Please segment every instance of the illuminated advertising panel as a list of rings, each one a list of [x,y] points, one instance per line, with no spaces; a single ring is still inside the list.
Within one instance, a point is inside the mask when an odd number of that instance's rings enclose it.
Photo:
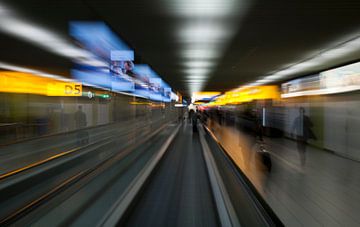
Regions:
[[[81,62],[75,62],[75,66],[71,72],[73,77],[77,80],[82,82],[87,85],[101,87],[116,92],[122,92],[131,93],[138,96],[156,101],[167,102],[171,102],[171,88],[162,80],[158,74],[147,65],[141,64],[133,64],[135,52],[128,47],[104,22],[70,22],[70,34],[77,42],[81,47],[89,52],[93,55],[93,59]],[[100,61],[104,64],[100,65],[91,63]]]
[[[317,95],[332,94],[348,92],[358,90],[360,90],[360,62],[351,64],[322,72],[318,73],[320,74],[305,77],[293,80],[287,82],[282,84],[282,93],[281,97],[285,98],[301,96]]]
[[[87,64],[77,62],[73,70],[71,71],[74,78],[84,83],[109,89],[113,91],[120,91],[133,92],[135,88],[133,79],[128,75],[133,69],[134,52],[103,22],[70,22],[70,35],[77,40],[80,46],[93,54],[95,60],[104,62],[105,67],[99,67]]]
[[[135,88],[134,92],[138,95],[148,98],[149,98],[150,94],[149,88],[150,84],[151,70],[149,66],[145,64],[136,64],[133,71],[132,76],[135,84]]]

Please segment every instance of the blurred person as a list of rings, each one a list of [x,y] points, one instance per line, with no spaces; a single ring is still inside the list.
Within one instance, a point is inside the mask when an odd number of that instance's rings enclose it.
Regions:
[[[78,106],[78,110],[75,114],[75,118],[76,128],[79,129],[86,127],[87,123],[86,119],[86,115],[82,110],[82,106]]]
[[[291,132],[291,137],[294,137],[294,131],[297,144],[297,150],[299,154],[301,165],[303,166],[305,165],[306,157],[306,155],[305,157],[307,141],[310,139],[316,139],[316,138],[312,130],[313,124],[310,118],[306,115],[305,114],[305,110],[303,107],[299,108],[299,114],[294,120]]]
[[[240,122],[239,130],[243,132],[249,136],[250,147],[251,146],[253,146],[259,139],[259,141],[263,141],[263,128],[261,120],[261,116],[259,111],[255,109],[254,109],[250,111],[252,112],[246,113],[248,119],[245,120],[248,120],[243,122],[243,126]],[[240,144],[239,144],[241,147],[241,140],[240,138]]]
[[[68,131],[68,128],[66,120],[65,121],[66,117],[64,111],[63,107],[62,109],[61,107],[60,116],[60,120],[59,124],[60,126],[60,130],[61,132]]]
[[[188,111],[188,123],[192,123],[191,122],[193,118],[194,112],[194,109],[193,111],[192,109]]]
[[[255,140],[258,139],[261,141],[263,141],[263,132],[264,130],[262,124],[262,118],[259,110],[257,109],[255,110],[254,111],[254,127],[253,131],[255,139]]]
[[[218,109],[216,109],[216,114],[219,126],[220,125],[222,125],[222,112]]]
[[[197,128],[198,114],[199,113],[195,112],[192,114],[192,122],[193,132],[197,132],[199,130]]]
[[[56,132],[56,117],[54,111],[54,109],[50,107],[48,107],[47,112],[47,133],[51,134],[52,133]]]
[[[201,116],[202,122],[204,125],[207,125],[208,119],[209,118],[208,114],[209,113],[205,110],[201,112]]]
[[[253,119],[253,124],[250,136],[250,140],[251,152],[250,156],[256,155],[257,159],[261,162],[259,164],[266,168],[270,173],[272,166],[272,164],[270,154],[266,148],[263,138],[263,131],[264,131],[262,123],[262,117],[259,110],[258,109],[254,109],[251,114]],[[251,157],[249,157],[248,162],[252,161],[251,160]],[[254,165],[257,165],[256,161]]]
[[[88,132],[82,129],[85,128],[87,126],[86,115],[82,110],[82,106],[78,106],[78,110],[75,114],[75,121],[76,129],[78,130],[77,137],[77,143],[78,145],[82,145],[88,143]]]

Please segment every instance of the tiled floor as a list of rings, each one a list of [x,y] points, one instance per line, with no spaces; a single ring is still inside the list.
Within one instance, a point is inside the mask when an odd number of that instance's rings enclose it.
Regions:
[[[254,155],[254,147],[249,142],[249,138],[241,133],[233,127],[225,126],[212,123],[211,128],[214,134],[223,146],[238,165],[245,173],[275,212],[286,226],[360,226],[360,163],[337,156],[325,151],[311,147],[307,147],[306,158],[306,162],[303,167],[300,163],[300,158],[296,148],[296,143],[290,140],[281,138],[265,138],[266,147],[270,151],[271,155],[273,168],[270,172],[260,168],[257,160]]]

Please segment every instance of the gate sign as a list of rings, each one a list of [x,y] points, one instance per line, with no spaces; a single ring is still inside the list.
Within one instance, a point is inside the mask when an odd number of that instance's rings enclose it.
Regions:
[[[61,82],[57,82],[55,83],[49,83],[47,87],[47,95],[50,96],[82,96],[82,85],[81,83]]]
[[[48,96],[82,96],[82,84],[77,82],[65,82],[52,78],[43,77],[35,74],[29,73],[18,72],[10,71],[0,71],[0,92],[11,93],[17,93],[32,94]]]

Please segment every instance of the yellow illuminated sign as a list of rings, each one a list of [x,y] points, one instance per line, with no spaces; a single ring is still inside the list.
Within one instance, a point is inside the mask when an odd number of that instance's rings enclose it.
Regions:
[[[82,94],[82,85],[79,83],[58,82],[57,82],[55,83],[49,83],[47,86],[47,95],[50,96],[81,96]]]
[[[82,87],[81,83],[63,82],[59,81],[55,79],[42,77],[32,74],[28,73],[16,72],[5,71],[0,73],[0,92],[13,93],[21,93],[42,95],[51,96],[82,96]]]
[[[182,103],[183,97],[182,99],[182,95],[178,92],[177,93],[178,98],[179,96],[178,102],[181,103]]]
[[[209,103],[209,106],[216,106],[232,104],[238,104],[246,102],[250,102],[254,100],[275,99],[281,98],[280,97],[280,95],[278,87],[273,85],[267,85],[263,86],[256,86],[246,87],[239,89],[227,92],[223,95],[219,97],[213,102]]]

